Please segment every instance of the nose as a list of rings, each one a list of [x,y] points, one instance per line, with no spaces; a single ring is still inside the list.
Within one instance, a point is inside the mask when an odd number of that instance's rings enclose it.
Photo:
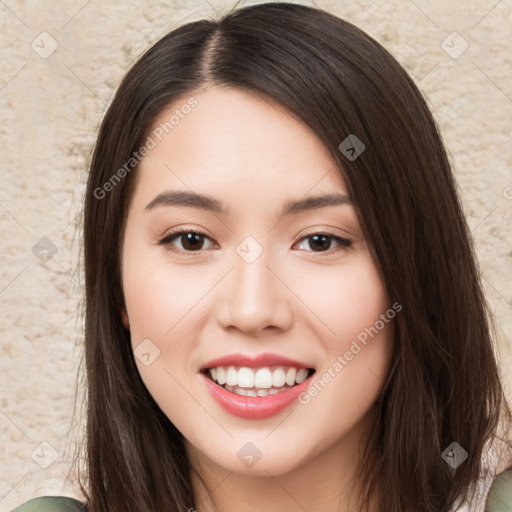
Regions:
[[[237,329],[249,334],[256,334],[270,330],[286,330],[292,325],[293,319],[291,299],[293,295],[279,276],[279,269],[266,258],[265,251],[255,261],[248,263],[236,253],[233,268],[227,278],[218,312],[219,322],[224,329]]]

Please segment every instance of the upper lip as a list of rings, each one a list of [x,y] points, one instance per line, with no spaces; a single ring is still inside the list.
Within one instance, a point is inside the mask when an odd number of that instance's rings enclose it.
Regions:
[[[238,353],[229,355],[214,359],[206,363],[201,367],[201,371],[211,368],[222,366],[235,366],[255,368],[259,368],[274,365],[278,365],[299,368],[314,368],[312,366],[290,358],[276,354],[269,353],[265,353],[254,356],[246,354],[242,354]]]

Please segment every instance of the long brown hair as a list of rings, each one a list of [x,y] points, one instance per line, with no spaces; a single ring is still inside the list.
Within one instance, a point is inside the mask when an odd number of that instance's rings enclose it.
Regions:
[[[321,10],[288,3],[269,3],[238,9],[217,20],[196,21],[172,31],[150,48],[126,74],[103,120],[91,163],[84,208],[84,248],[86,283],[85,356],[87,379],[87,481],[81,484],[90,512],[183,511],[195,506],[190,471],[181,434],[160,409],[140,379],[127,333],[119,311],[123,303],[119,256],[126,210],[137,169],[125,166],[144,142],[154,118],[168,105],[207,85],[238,87],[278,101],[313,130],[343,169],[345,180],[381,272],[390,301],[401,304],[404,312],[396,317],[396,347],[391,371],[376,405],[378,413],[358,474],[365,486],[359,500],[362,510],[368,507],[375,485],[382,489],[381,508],[386,511],[415,512],[447,512],[478,479],[484,444],[494,435],[503,411],[508,423],[512,422],[493,349],[492,331],[470,237],[447,156],[436,124],[419,90],[397,61],[377,42],[351,24]],[[468,454],[467,460],[453,471],[440,454],[455,440]],[[347,158],[338,145],[353,133],[366,146],[359,158]]]

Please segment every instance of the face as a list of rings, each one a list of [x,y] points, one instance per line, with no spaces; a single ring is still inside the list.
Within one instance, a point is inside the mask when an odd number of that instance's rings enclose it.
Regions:
[[[122,249],[122,282],[132,344],[141,378],[162,410],[185,437],[188,451],[213,465],[233,472],[283,475],[328,451],[349,449],[368,418],[385,381],[393,350],[393,319],[399,308],[390,305],[376,264],[373,259],[337,163],[310,129],[278,105],[241,90],[214,88],[190,94],[161,113],[151,130],[151,148],[138,167],[134,192],[129,205]],[[170,130],[161,129],[178,108],[180,114]],[[182,108],[188,101],[194,108]]]

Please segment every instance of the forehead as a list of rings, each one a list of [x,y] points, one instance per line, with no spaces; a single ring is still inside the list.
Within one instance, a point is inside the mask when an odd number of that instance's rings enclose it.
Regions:
[[[254,193],[263,188],[270,194],[303,195],[314,188],[313,192],[338,191],[346,193],[346,186],[338,164],[329,151],[309,127],[278,103],[251,92],[230,88],[210,88],[183,96],[164,109],[155,119],[148,133],[155,145],[141,161],[138,180],[140,186],[155,193],[164,186],[175,188],[179,186],[199,191],[222,191],[223,196],[229,196],[231,191],[239,195]]]

